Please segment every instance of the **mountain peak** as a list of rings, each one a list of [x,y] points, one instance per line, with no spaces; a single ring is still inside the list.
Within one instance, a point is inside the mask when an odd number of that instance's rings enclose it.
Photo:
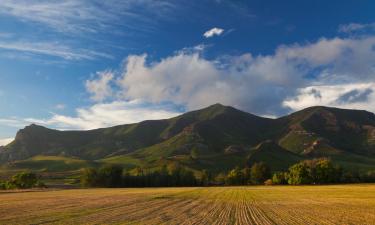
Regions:
[[[40,125],[38,125],[34,123],[31,124],[27,126],[26,125],[24,129],[35,129],[42,128],[47,129],[47,128]]]

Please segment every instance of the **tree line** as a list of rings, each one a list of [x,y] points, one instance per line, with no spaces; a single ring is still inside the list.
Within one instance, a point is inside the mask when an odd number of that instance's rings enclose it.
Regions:
[[[196,178],[193,172],[182,167],[176,164],[162,167],[158,170],[151,171],[140,168],[136,168],[135,172],[131,175],[128,171],[124,171],[122,167],[114,165],[107,165],[98,169],[92,168],[88,168],[83,170],[81,178],[81,184],[86,187],[167,187],[190,186],[197,186],[201,185],[200,180]]]
[[[0,189],[6,190],[13,189],[21,189],[38,188],[42,188],[46,187],[45,185],[35,173],[29,172],[20,172],[9,179],[5,181],[0,181]]]
[[[167,166],[163,166],[159,169],[147,170],[141,168],[137,168],[131,173],[116,165],[107,165],[98,169],[94,168],[87,168],[82,171],[81,184],[86,187],[167,187],[190,186],[227,185],[259,185],[263,184],[270,185],[289,185],[320,184],[351,183],[368,182],[375,182],[375,171],[364,173],[360,173],[345,171],[339,166],[335,164],[328,158],[318,158],[320,159],[305,160],[297,163],[291,166],[285,171],[281,171],[272,173],[268,165],[263,162],[254,163],[251,167],[247,167],[243,168],[237,167],[231,170],[227,173],[222,173],[214,175],[206,170],[200,171],[197,176],[190,170],[178,164],[172,164]]]

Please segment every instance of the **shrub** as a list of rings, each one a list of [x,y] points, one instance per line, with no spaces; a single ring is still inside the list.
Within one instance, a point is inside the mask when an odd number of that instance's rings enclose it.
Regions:
[[[264,183],[264,185],[274,185],[273,181],[271,179],[267,179]]]

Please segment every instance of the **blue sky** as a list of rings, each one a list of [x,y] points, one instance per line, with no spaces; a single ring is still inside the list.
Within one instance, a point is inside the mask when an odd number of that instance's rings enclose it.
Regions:
[[[324,105],[375,111],[375,1],[274,1],[208,0],[193,1],[181,0],[106,0],[1,0],[0,12],[0,145],[9,142],[18,130],[31,122],[58,129],[89,129],[145,120],[165,118],[220,102],[262,116],[276,117],[313,105]]]

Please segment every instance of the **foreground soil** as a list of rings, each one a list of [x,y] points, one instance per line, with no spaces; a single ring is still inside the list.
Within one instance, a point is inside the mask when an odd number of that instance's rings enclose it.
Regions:
[[[227,187],[187,188],[98,189],[54,190],[14,192],[0,192],[0,224],[285,224],[375,224],[375,185],[337,185],[333,186],[300,186],[296,187],[288,186]]]

